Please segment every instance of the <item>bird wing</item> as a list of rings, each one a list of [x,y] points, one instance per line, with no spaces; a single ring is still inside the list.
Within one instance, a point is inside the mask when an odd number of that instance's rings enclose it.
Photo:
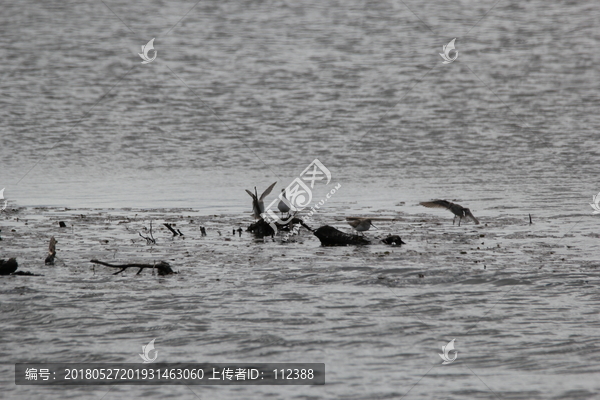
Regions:
[[[263,200],[272,190],[275,186],[277,182],[275,182],[270,186],[261,194],[260,199],[261,200]]]
[[[452,206],[454,204],[445,200],[433,200],[435,201],[424,202],[420,202],[420,205],[430,208],[443,208],[450,209]]]
[[[256,195],[250,191],[246,189],[245,189],[248,194],[255,200],[257,200]]]

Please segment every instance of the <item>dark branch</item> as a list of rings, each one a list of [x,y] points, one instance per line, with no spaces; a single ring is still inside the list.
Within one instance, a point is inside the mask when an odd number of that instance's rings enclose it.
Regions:
[[[120,268],[121,270],[112,275],[116,275],[124,271],[128,268],[139,268],[139,269],[136,275],[140,273],[144,268],[156,268],[159,275],[164,275],[175,274],[170,265],[166,262],[162,261],[156,264],[137,264],[137,263],[117,265],[108,263],[93,259],[94,260],[89,261],[92,263],[114,268]]]

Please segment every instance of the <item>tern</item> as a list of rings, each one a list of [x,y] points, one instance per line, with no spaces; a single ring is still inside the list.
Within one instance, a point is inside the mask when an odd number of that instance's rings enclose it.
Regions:
[[[258,197],[257,190],[255,186],[255,194],[246,189],[246,192],[251,196],[253,200],[252,204],[253,208],[253,214],[256,219],[262,219],[261,214],[263,214],[265,210],[264,202],[264,198],[269,194],[277,182],[276,182],[271,185],[262,193],[260,197]]]
[[[283,218],[283,214],[286,213],[289,215],[290,209],[289,205],[283,199],[285,199],[287,200],[285,188],[280,191],[284,194],[282,196],[283,198],[278,204],[278,208],[282,215]]]

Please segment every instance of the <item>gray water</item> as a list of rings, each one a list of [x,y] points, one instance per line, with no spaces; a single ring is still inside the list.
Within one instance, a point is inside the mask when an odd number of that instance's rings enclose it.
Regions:
[[[598,397],[599,272],[597,218],[589,204],[600,189],[599,97],[598,2],[567,2],[358,2],[239,1],[163,2],[3,2],[0,17],[0,184],[9,206],[1,215],[0,258],[17,256],[22,269],[44,274],[44,278],[4,277],[0,281],[2,398],[236,398],[332,398],[347,399],[428,398],[578,399]],[[137,362],[141,347],[156,336],[161,362],[324,362],[328,368],[326,387],[30,387],[13,385],[15,361]],[[342,188],[315,215],[313,225],[329,224],[349,232],[344,216],[386,217],[368,237],[400,234],[407,246],[325,249],[305,230],[294,243],[257,242],[247,233],[232,238],[230,229],[251,224],[250,197],[243,191],[277,182],[277,193],[318,157]],[[167,278],[131,273],[116,276],[87,262],[90,257],[124,262],[166,259],[181,273]],[[470,208],[483,224],[453,226],[448,211],[422,208],[418,202],[442,197]],[[150,222],[177,221],[187,239],[173,241],[163,229],[156,246],[148,246],[137,234]],[[48,238],[56,235],[61,261],[54,267],[43,266]],[[442,366],[437,352],[455,337],[458,361]],[[140,47],[154,37],[157,59],[141,65]],[[442,47],[455,37],[458,59],[442,65]],[[57,230],[58,220],[68,221],[68,230]],[[201,238],[198,226],[206,225],[209,235]],[[314,196],[321,199],[326,191],[320,186]]]

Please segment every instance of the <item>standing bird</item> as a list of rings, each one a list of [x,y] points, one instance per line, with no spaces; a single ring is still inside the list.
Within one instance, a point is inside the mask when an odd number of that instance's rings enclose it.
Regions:
[[[461,206],[457,204],[444,200],[436,200],[428,202],[421,202],[420,205],[431,208],[445,208],[452,212],[455,216],[453,220],[453,226],[457,216],[459,218],[459,222],[458,227],[460,225],[462,218],[470,218],[475,224],[479,224],[479,222],[473,215],[469,209]]]
[[[283,200],[280,200],[279,205],[278,203],[278,208],[282,215],[283,218],[283,214],[286,213],[289,215],[290,209],[289,205]],[[281,190],[283,194],[282,197],[287,200],[286,193],[285,189],[283,189]]]
[[[264,198],[269,194],[277,182],[275,182],[264,191],[259,198],[256,187],[255,188],[255,193],[250,192],[252,191],[246,190],[246,192],[252,197],[253,201],[252,205],[253,207],[253,214],[256,219],[262,219],[261,215],[265,210],[264,202]]]
[[[372,225],[375,229],[376,228],[372,223],[371,219],[366,218],[352,217],[347,217],[346,219],[349,225],[357,231],[359,232],[363,232],[369,230]]]
[[[50,240],[49,245],[48,255],[45,260],[45,265],[54,265],[54,261],[56,254],[56,245],[57,241],[55,239],[53,235]]]

